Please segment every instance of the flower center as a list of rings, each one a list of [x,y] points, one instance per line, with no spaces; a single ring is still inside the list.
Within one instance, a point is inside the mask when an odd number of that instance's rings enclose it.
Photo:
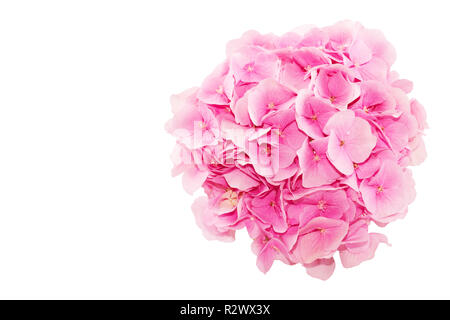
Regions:
[[[326,210],[326,201],[322,200],[319,200],[317,206],[319,210],[324,211]]]
[[[265,151],[268,156],[272,155],[271,154],[271,147],[272,146],[268,145],[265,147]]]
[[[342,140],[340,140],[340,144],[339,144],[341,147],[346,143]]]
[[[216,90],[217,93],[221,95],[224,93],[224,90],[222,85],[220,85]]]
[[[363,110],[365,113],[369,113],[371,111],[372,107],[370,106],[363,106]]]
[[[281,252],[280,251],[277,247],[273,246],[271,246],[272,249],[277,252]]]
[[[238,198],[238,194],[234,191],[230,189],[227,189],[224,194],[224,196],[225,200],[229,202],[233,207],[237,206]]]
[[[270,102],[267,106],[268,109],[274,109],[275,105],[273,102]]]
[[[377,190],[377,194],[380,193],[382,193],[384,191],[383,186],[379,185],[381,186],[378,186]]]

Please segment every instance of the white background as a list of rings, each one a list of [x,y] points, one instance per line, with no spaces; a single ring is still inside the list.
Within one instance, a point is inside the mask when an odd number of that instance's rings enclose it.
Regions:
[[[449,298],[450,272],[449,148],[450,138],[449,28],[447,1],[261,1],[0,1],[0,298],[250,298],[282,299],[326,298]],[[418,193],[407,217],[384,229],[393,247],[380,246],[374,259],[352,269],[337,268],[332,278],[325,282],[310,278],[301,266],[288,266],[277,262],[265,276],[257,270],[246,231],[239,232],[236,242],[229,244],[204,240],[189,209],[194,198],[183,191],[180,178],[171,178],[169,157],[174,141],[164,130],[164,124],[170,116],[169,96],[200,83],[225,56],[225,43],[250,29],[281,34],[303,24],[328,25],[346,18],[359,21],[368,27],[381,29],[397,49],[398,59],[393,68],[416,84],[413,93],[426,107],[430,128],[425,139],[429,156],[424,164],[413,169]]]

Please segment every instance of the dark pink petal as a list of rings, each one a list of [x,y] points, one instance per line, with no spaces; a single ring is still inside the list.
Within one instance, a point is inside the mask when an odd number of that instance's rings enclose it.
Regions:
[[[349,81],[349,71],[342,66],[338,65],[333,65],[329,67],[319,68],[316,80],[316,84],[315,91],[317,95],[331,102],[332,104],[340,106],[345,106],[354,100],[359,96],[359,86]]]
[[[280,76],[280,83],[285,86],[293,90],[298,90],[303,89],[308,87],[310,80],[306,76],[306,72],[302,70],[302,68],[293,62],[289,62],[281,65]]]
[[[368,62],[372,59],[372,53],[370,49],[363,41],[358,40],[354,42],[353,43],[348,50],[350,59],[354,64],[355,66],[359,66],[364,64]]]
[[[354,112],[350,110],[346,110],[338,113],[331,117],[326,126],[325,131],[330,132],[327,155],[331,162],[338,170],[347,175],[351,175],[354,170],[354,163],[359,163],[365,161],[369,156],[376,144],[377,140],[376,136],[372,134],[371,128],[368,122],[361,118],[355,116]]]
[[[344,147],[345,141],[342,145],[342,139],[338,137],[334,130],[329,135],[328,145],[327,156],[331,163],[341,172],[346,175],[350,175],[354,172],[354,167],[353,162]]]
[[[370,115],[374,115],[393,114],[395,111],[396,103],[394,98],[389,92],[385,85],[377,81],[366,81],[361,84],[361,94],[359,99],[353,104],[351,106],[352,109],[360,109],[364,112]]]
[[[279,58],[274,54],[267,53],[259,49],[253,48],[247,48],[232,55],[230,65],[231,63],[231,70],[236,80],[249,83],[252,82],[258,82],[264,79],[276,77],[279,71]]]
[[[423,130],[429,127],[428,126],[426,119],[426,113],[424,108],[423,107],[417,100],[413,99],[410,104],[411,110],[412,115],[416,118],[418,125],[419,130]]]
[[[393,64],[396,58],[395,50],[392,46],[386,39],[381,31],[377,30],[369,29],[361,29],[359,34],[359,38],[369,47],[374,57],[377,57],[381,59],[389,66]]]
[[[316,48],[312,47],[305,47],[295,51],[292,56],[294,61],[304,70],[302,71],[308,72],[314,67],[331,64],[331,60],[320,50]]]
[[[357,117],[348,133],[342,141],[344,141],[344,146],[351,160],[355,163],[360,163],[364,161],[368,158],[376,144],[377,139],[375,135],[372,134],[371,128],[368,122],[361,118]]]
[[[286,214],[280,200],[280,197],[275,190],[273,190],[265,195],[261,198],[256,198],[252,200],[249,209],[253,214],[263,222],[271,225],[275,232],[282,233],[286,231],[288,227],[287,223]]]

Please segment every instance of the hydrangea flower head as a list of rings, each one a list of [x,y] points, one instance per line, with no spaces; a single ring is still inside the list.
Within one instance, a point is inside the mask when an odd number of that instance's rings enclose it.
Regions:
[[[423,135],[428,126],[424,108],[418,101],[408,96],[412,90],[412,82],[401,78],[391,68],[396,58],[394,49],[379,31],[365,28],[358,23],[346,21],[324,28],[310,28],[302,32],[293,31],[281,36],[250,31],[227,45],[227,56],[198,88],[193,88],[172,97],[173,117],[165,127],[177,140],[172,157],[174,164],[173,175],[183,174],[183,185],[190,194],[201,188],[205,195],[194,201],[192,208],[196,221],[207,239],[233,242],[236,230],[246,230],[251,240],[257,266],[264,273],[268,272],[275,260],[291,265],[303,265],[309,275],[326,281],[335,270],[335,258],[339,257],[344,268],[352,268],[373,257],[380,243],[389,244],[385,235],[368,231],[373,224],[383,227],[395,220],[404,217],[415,196],[414,182],[409,167],[420,164],[426,157]]]

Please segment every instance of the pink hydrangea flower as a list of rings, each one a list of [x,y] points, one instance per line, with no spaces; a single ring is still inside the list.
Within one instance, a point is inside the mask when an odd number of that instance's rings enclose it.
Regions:
[[[327,155],[330,160],[337,169],[345,175],[349,175],[353,173],[355,165],[365,161],[370,155],[377,142],[377,137],[372,133],[372,129],[369,123],[363,119],[356,116],[354,112],[350,110],[345,110],[337,113],[330,118],[326,125],[325,130],[329,135]]]
[[[294,92],[283,86],[273,79],[265,79],[256,86],[248,96],[248,112],[253,124],[259,126],[263,123],[264,119],[282,110],[287,110],[292,106],[296,95]]]
[[[173,117],[165,127],[177,140],[172,156],[174,176],[181,175],[184,188],[191,194],[202,188],[205,195],[195,200],[192,209],[197,223],[208,240],[233,241],[237,230],[246,230],[252,241],[258,269],[266,274],[276,260],[291,265],[301,264],[310,276],[325,280],[334,273],[338,256],[344,268],[351,268],[373,258],[380,244],[389,244],[386,235],[369,231],[372,224],[382,227],[397,219],[403,218],[415,196],[414,181],[409,167],[425,161],[424,131],[428,128],[425,109],[418,101],[409,97],[413,84],[391,69],[396,57],[392,46],[379,31],[364,28],[360,23],[345,21],[324,28],[300,28],[280,36],[250,31],[227,45],[226,58],[199,86],[171,97]]]
[[[309,136],[315,139],[326,136],[323,130],[330,117],[337,112],[336,108],[329,103],[317,97],[315,97],[313,93],[307,90],[302,90],[299,94],[296,103],[296,118],[298,127]]]
[[[312,263],[318,259],[328,258],[331,257],[338,248],[348,231],[348,225],[345,221],[338,219],[333,219],[322,217],[318,217],[313,219],[306,225],[299,230],[299,234],[298,241],[293,250],[293,254],[300,262],[308,264]]]
[[[342,176],[337,169],[330,162],[326,154],[328,146],[328,138],[323,138],[310,141],[306,140],[298,151],[299,162],[302,173],[302,185],[307,188],[318,187],[324,185],[330,185]]]
[[[354,78],[351,70],[339,64],[333,64],[329,66],[323,66],[317,67],[314,71],[315,79],[315,89],[314,91],[315,95],[329,101],[332,104],[343,107],[347,105],[359,96],[360,87],[353,82]]]

